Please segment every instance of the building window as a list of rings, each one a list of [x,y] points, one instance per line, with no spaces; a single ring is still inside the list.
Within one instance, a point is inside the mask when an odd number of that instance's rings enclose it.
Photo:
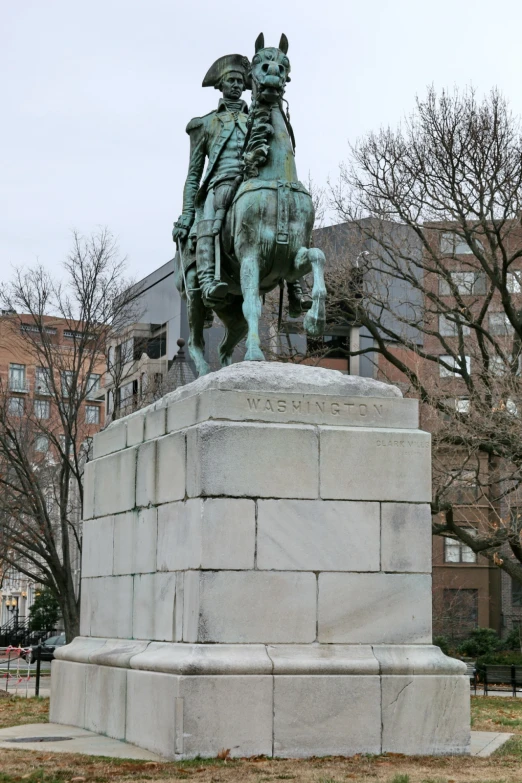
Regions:
[[[511,528],[518,533],[522,532],[522,507],[515,506],[511,506],[509,510],[510,522]]]
[[[470,402],[469,398],[461,397],[455,399],[455,408],[458,413],[464,414],[468,414],[470,411]]]
[[[461,414],[469,414],[471,405],[469,398],[465,397],[457,397],[455,398],[448,398],[445,402],[446,411],[442,412],[442,416],[445,421],[452,421],[454,417],[454,412]]]
[[[35,416],[39,419],[49,419],[50,415],[50,402],[47,400],[40,400],[36,399],[34,402],[34,408]]]
[[[451,272],[450,275],[451,282],[459,295],[481,295],[485,294],[486,288],[486,281],[485,274],[481,272]],[[447,278],[441,277],[439,280],[439,295],[444,296],[452,295],[453,291]]]
[[[512,365],[512,356],[509,354],[504,357],[496,355],[490,357],[489,369],[492,375],[496,377],[501,377],[512,372],[511,363]]]
[[[132,381],[120,387],[119,392],[119,407],[123,410],[129,408],[133,403],[133,396],[135,392],[135,382]]]
[[[116,347],[116,356],[118,364],[123,365],[133,360],[134,356],[134,339],[131,337],[126,340]]]
[[[349,337],[346,335],[330,335],[326,334],[320,337],[306,337],[307,351],[312,354],[320,354],[325,358],[332,358],[348,359],[349,353]]]
[[[446,538],[444,540],[444,562],[449,563],[477,563],[477,556],[470,547],[457,540]],[[475,533],[475,529],[465,528],[466,532]]]
[[[49,438],[45,435],[38,435],[35,439],[35,451],[42,453],[47,453],[49,446]]]
[[[512,579],[512,605],[516,607],[522,607],[522,584]]]
[[[41,395],[51,395],[51,374],[49,368],[37,367],[35,374],[35,393]]]
[[[100,390],[100,381],[101,377],[100,374],[91,374],[88,376],[87,387],[87,398],[92,399],[97,397]]]
[[[451,316],[447,315],[439,315],[439,332],[441,336],[457,336],[459,333],[459,324],[463,334],[465,336],[470,334],[470,330],[469,326],[462,323],[462,321],[459,322],[459,318],[457,314]]]
[[[439,359],[454,369],[449,369],[441,364],[439,365],[440,377],[453,377],[461,375],[460,369],[461,365],[460,356],[458,361],[456,357],[446,355],[441,355]],[[471,372],[471,357],[465,356],[465,360],[466,370],[468,374]]]
[[[509,414],[514,416],[518,416],[518,408],[516,402],[510,397],[508,397],[506,401],[505,406],[506,409]]]
[[[57,329],[52,327],[44,327],[40,325],[32,324],[26,324],[21,324],[20,328],[22,332],[31,332],[40,334],[44,333],[50,335],[57,335]]]
[[[24,398],[20,397],[10,397],[8,403],[8,411],[10,415],[18,417],[22,417],[24,414]]]
[[[26,379],[26,367],[22,364],[11,363],[9,367],[9,387],[11,391],[24,392],[28,390]]]
[[[473,252],[467,242],[454,232],[445,232],[441,234],[440,241],[440,250],[443,254],[452,256],[457,255],[472,254]],[[478,239],[476,239],[477,244],[482,247]]]
[[[51,489],[45,494],[45,503],[47,512],[49,515],[53,515],[57,506],[55,498]]]
[[[506,283],[508,292],[517,294],[522,292],[522,271],[517,272],[511,272],[507,274],[507,278]]]
[[[64,330],[62,335],[66,338],[76,340],[80,340],[84,337],[84,333],[80,331],[70,330]]]
[[[85,412],[85,419],[86,423],[91,424],[100,424],[100,406],[86,405]]]
[[[63,397],[68,397],[71,393],[74,381],[74,371],[61,371],[61,391]]]
[[[513,327],[505,313],[491,313],[489,316],[489,329],[492,335],[503,336],[507,336],[513,332]]]
[[[59,437],[60,448],[65,455],[66,451],[67,440],[65,435],[61,434]],[[71,458],[74,454],[74,444],[72,440],[73,439],[69,439],[69,457]]]

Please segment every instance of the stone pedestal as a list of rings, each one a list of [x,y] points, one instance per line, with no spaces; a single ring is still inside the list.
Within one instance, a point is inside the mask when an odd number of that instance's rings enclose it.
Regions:
[[[446,657],[431,642],[430,435],[418,430],[418,403],[403,399],[395,387],[322,369],[278,364],[241,363],[205,377],[169,395],[152,406],[115,423],[94,438],[94,459],[86,468],[82,587],[81,636],[56,652],[52,679],[51,720],[78,726],[130,742],[173,759],[213,756],[228,748],[232,755],[296,757],[391,752],[411,754],[467,753],[469,748],[469,685],[464,664]]]

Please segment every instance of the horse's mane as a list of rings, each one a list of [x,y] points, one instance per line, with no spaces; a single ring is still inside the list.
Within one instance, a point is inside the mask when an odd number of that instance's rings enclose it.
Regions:
[[[269,149],[269,137],[274,131],[273,127],[270,123],[270,106],[261,103],[254,98],[250,108],[245,146],[243,154],[244,168],[244,178],[247,179],[257,177],[259,172],[259,168],[265,164],[268,157]]]
[[[258,177],[259,170],[267,161],[269,150],[269,137],[275,130],[270,122],[270,115],[273,105],[262,104],[254,97],[250,109],[243,155],[244,173],[244,180]],[[289,116],[288,107],[286,114],[281,103],[285,99],[281,96],[278,104],[289,134],[293,149],[295,149],[295,139]]]

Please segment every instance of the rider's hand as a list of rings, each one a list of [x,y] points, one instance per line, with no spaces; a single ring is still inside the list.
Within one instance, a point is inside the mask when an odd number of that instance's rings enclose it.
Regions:
[[[179,226],[175,224],[172,233],[173,240],[177,243],[179,241],[185,241],[188,235],[189,230],[187,227]]]

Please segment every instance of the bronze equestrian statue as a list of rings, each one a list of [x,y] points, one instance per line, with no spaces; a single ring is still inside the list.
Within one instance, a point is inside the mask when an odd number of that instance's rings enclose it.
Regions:
[[[287,39],[283,34],[278,48],[265,47],[262,33],[256,41],[256,52],[251,64],[242,55],[228,55],[216,61],[205,76],[202,86],[213,86],[223,92],[216,111],[190,121],[187,127],[191,145],[189,170],[184,191],[182,215],[174,225],[173,237],[178,247],[175,262],[175,277],[178,290],[187,299],[190,332],[189,351],[200,376],[211,371],[204,357],[204,328],[215,311],[227,330],[218,350],[222,366],[230,365],[234,348],[246,336],[245,360],[264,361],[258,333],[262,296],[287,281],[290,316],[297,317],[305,311],[304,326],[307,333],[316,336],[323,333],[325,321],[324,255],[321,250],[310,247],[314,216],[312,200],[305,187],[298,181],[294,156],[295,141],[289,118],[283,107],[283,98],[290,71]],[[299,278],[313,271],[313,287],[311,301],[304,296]],[[240,96],[245,88],[253,89],[250,110]]]

